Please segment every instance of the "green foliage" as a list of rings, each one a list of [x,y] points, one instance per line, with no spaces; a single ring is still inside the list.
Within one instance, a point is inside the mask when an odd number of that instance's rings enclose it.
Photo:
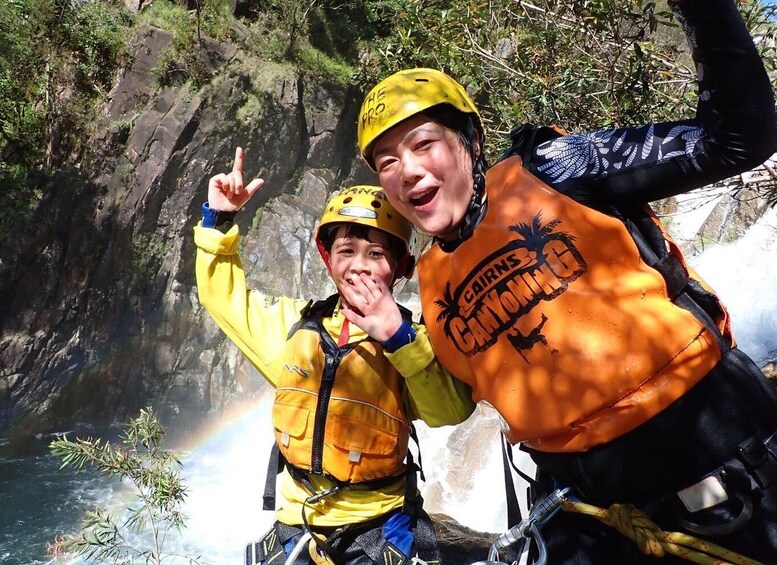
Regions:
[[[131,264],[131,276],[135,282],[136,289],[140,294],[145,294],[151,291],[154,287],[154,283],[157,273],[168,250],[168,246],[157,240],[153,234],[146,233],[138,236],[133,243],[133,252]]]
[[[212,79],[212,71],[205,59],[206,54],[200,46],[205,35],[221,41],[233,39],[232,31],[234,22],[228,0],[196,0],[194,14],[190,13],[184,6],[172,0],[157,0],[141,13],[139,21],[171,32],[173,36],[172,46],[161,55],[156,69],[161,85],[182,83],[188,81],[194,90],[199,90]]]
[[[114,71],[121,65],[126,55],[125,30],[130,21],[126,11],[94,0],[79,3],[62,0],[4,0],[0,12],[0,159],[33,167],[48,159],[49,143],[55,130],[63,98],[74,91],[93,98],[102,94],[111,86]]]
[[[31,178],[24,166],[17,164],[12,164],[0,162],[0,184],[5,194],[14,196],[6,199],[4,206],[0,208],[0,245],[2,245],[12,227],[19,222],[24,222],[31,214],[41,195],[36,183]]]
[[[328,56],[311,45],[302,43],[304,44],[299,45],[295,53],[295,60],[301,68],[306,69],[318,76],[324,77],[340,85],[345,85],[349,83],[356,69],[344,61],[336,57]]]
[[[82,531],[74,535],[57,539],[49,549],[54,555],[75,554],[102,563],[144,564],[179,563],[199,563],[198,559],[165,553],[165,542],[171,532],[179,532],[184,527],[186,519],[180,508],[186,497],[186,489],[180,477],[181,463],[174,454],[161,448],[165,432],[151,409],[140,410],[140,415],[126,426],[121,444],[115,446],[97,439],[89,438],[70,441],[65,436],[52,442],[49,446],[53,454],[62,460],[62,467],[69,466],[81,469],[87,464],[93,466],[106,478],[129,480],[136,494],[135,501],[126,505],[122,516],[116,517],[102,507],[87,511]]]
[[[358,59],[359,29],[359,19],[354,16],[356,7],[344,2],[334,1],[320,3],[315,0],[272,0],[251,15],[254,19],[249,28],[249,36],[244,43],[245,48],[261,57],[279,63],[290,63],[297,68],[342,85],[347,85],[356,71],[354,63]]]
[[[195,13],[197,25],[197,36],[199,41],[204,34],[217,40],[222,41],[233,38],[232,25],[235,20],[232,14],[231,7],[231,3],[227,0],[195,0],[196,8]]]
[[[68,13],[66,18],[61,22],[62,43],[71,53],[75,65],[77,85],[84,90],[94,89],[99,94],[111,86],[114,72],[120,63],[124,62],[127,52],[125,29],[132,22],[126,12],[112,12],[107,5],[96,1],[91,1],[82,4],[81,8]]]
[[[695,73],[683,39],[665,4],[649,0],[539,0],[529,3],[510,0],[428,0],[384,0],[370,3],[372,20],[392,23],[387,33],[376,26],[379,34],[366,43],[358,83],[366,88],[397,69],[420,66],[439,68],[461,81],[476,101],[489,131],[487,150],[491,158],[502,152],[498,144],[512,127],[520,123],[557,124],[571,131],[637,124],[691,114],[695,101]],[[777,26],[763,17],[764,5],[755,1],[743,2],[743,11],[753,10],[747,21],[773,36]]]
[[[44,60],[39,43],[44,32],[31,15],[37,12],[37,7],[18,0],[9,0],[0,12],[0,155],[10,155],[12,161],[29,164],[38,160],[41,153],[45,107],[40,103],[45,92],[46,76],[35,62]]]
[[[182,4],[169,0],[157,0],[149,4],[139,15],[136,23],[149,25],[170,31],[175,35],[182,34],[188,35],[192,27],[188,12]]]
[[[190,0],[188,6],[175,0],[153,0],[136,15],[130,15],[118,0],[0,0],[0,161],[31,168],[57,165],[77,155],[95,106],[110,87],[117,68],[129,60],[128,43],[137,24],[147,24],[172,31],[173,46],[161,56],[157,70],[162,84],[190,84],[194,91],[211,82],[213,67],[201,46],[205,38],[238,42],[250,53],[343,85],[352,83],[364,90],[397,69],[426,65],[446,71],[465,85],[477,102],[489,132],[486,149],[490,160],[499,154],[508,131],[517,123],[557,124],[572,131],[649,122],[691,114],[695,103],[695,73],[682,35],[664,0],[536,0],[530,3],[507,0],[249,0],[238,5],[238,19],[232,13],[230,0]],[[759,44],[769,71],[777,70],[777,6],[764,0],[739,0],[738,5]]]

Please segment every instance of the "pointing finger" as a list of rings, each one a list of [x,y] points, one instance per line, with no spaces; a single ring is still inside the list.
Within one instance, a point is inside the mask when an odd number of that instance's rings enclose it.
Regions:
[[[244,157],[244,152],[242,147],[237,147],[235,153],[235,159],[233,167],[233,172],[236,172],[242,176],[243,163]]]

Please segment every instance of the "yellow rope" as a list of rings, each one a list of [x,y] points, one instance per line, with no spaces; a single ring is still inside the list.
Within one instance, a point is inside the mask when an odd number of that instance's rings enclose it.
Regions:
[[[320,552],[317,544],[315,540],[311,539],[309,542],[308,548],[309,554],[313,562],[317,565],[335,565],[334,561],[330,557],[324,553]],[[318,536],[315,533],[311,532],[311,536]]]
[[[613,504],[607,509],[579,502],[566,500],[561,505],[565,511],[575,512],[593,517],[605,524],[614,528],[635,542],[643,554],[659,558],[671,554],[701,565],[765,565],[760,562],[696,537],[678,532],[664,532],[643,512],[629,504]]]

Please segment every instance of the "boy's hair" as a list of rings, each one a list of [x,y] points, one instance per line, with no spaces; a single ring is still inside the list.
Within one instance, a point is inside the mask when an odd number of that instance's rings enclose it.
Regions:
[[[412,276],[415,264],[413,253],[414,230],[412,224],[396,210],[380,187],[371,185],[356,185],[344,189],[331,198],[325,207],[315,235],[316,244],[327,268],[332,270],[329,262],[334,234],[332,227],[344,225],[348,228],[346,233],[370,242],[368,229],[375,229],[389,236],[389,250],[396,262],[395,279],[403,278],[408,279]]]
[[[359,224],[344,222],[329,225],[319,233],[319,238],[323,246],[327,253],[331,253],[331,248],[335,239],[335,235],[340,227],[346,227],[345,235],[348,236],[372,242],[369,237],[370,230],[378,231],[386,235],[389,241],[389,250],[394,261],[398,262],[406,253],[405,243],[399,238],[385,231]]]

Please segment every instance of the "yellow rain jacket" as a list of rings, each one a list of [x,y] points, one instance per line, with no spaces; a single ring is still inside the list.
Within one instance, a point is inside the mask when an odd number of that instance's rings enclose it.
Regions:
[[[194,228],[194,237],[197,248],[196,274],[200,302],[228,336],[272,385],[278,388],[287,358],[287,337],[291,328],[300,318],[307,301],[285,297],[268,296],[246,288],[245,276],[238,253],[239,231],[235,225],[226,233],[199,225]],[[409,420],[420,419],[432,427],[461,423],[475,410],[470,387],[449,375],[436,360],[426,329],[423,325],[412,324],[417,334],[413,342],[392,353],[382,352],[399,375],[403,409]],[[405,492],[404,479],[375,490],[345,489],[322,499],[312,507],[306,507],[306,518],[312,526],[337,526],[368,520],[402,506]],[[302,523],[303,502],[311,495],[284,471],[281,480],[280,492],[282,501],[276,517],[283,523],[297,525]],[[338,303],[331,317],[323,318],[323,327],[336,342],[344,320]],[[334,484],[321,475],[311,475],[310,480],[318,493],[329,488]],[[365,340],[368,336],[355,325],[351,325],[349,344]],[[400,445],[407,445],[407,437],[399,438]]]

